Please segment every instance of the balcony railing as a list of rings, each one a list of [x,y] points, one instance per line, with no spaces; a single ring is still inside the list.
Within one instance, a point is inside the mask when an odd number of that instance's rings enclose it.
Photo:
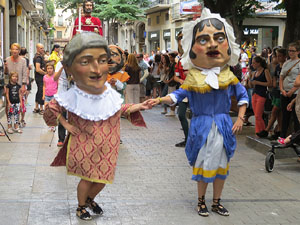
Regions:
[[[170,4],[170,0],[155,0],[151,1],[151,3],[149,7],[149,8],[162,4]]]

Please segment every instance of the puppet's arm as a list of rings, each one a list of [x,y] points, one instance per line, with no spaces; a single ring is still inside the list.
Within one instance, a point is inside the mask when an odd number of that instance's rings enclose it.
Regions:
[[[121,110],[121,114],[127,118],[133,125],[137,126],[146,127],[146,124],[140,112],[140,110],[150,109],[152,106],[148,104],[148,103],[146,100],[145,102],[137,104],[126,104],[122,105]]]
[[[60,105],[59,105],[55,99],[54,99],[50,101],[49,104],[46,105],[45,110],[43,116],[43,117],[45,121],[48,126],[57,126],[58,124],[59,118],[61,117],[62,109]]]

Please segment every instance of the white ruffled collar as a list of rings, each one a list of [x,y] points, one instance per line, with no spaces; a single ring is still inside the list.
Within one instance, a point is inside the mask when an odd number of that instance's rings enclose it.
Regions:
[[[102,94],[98,95],[89,94],[80,89],[75,85],[67,91],[65,92],[54,95],[54,97],[60,106],[64,107],[66,110],[71,112],[82,118],[87,120],[96,121],[105,120],[112,116],[121,109],[121,106],[123,102],[121,95],[111,88],[111,86],[106,82],[105,84],[107,88]]]

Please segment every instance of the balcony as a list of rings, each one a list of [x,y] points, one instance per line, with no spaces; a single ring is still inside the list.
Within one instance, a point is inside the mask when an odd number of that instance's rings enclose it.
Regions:
[[[19,0],[19,1],[23,7],[25,11],[29,12],[34,10],[36,9],[35,4],[33,0]]]
[[[152,0],[150,5],[148,9],[146,10],[145,11],[146,16],[147,14],[151,14],[153,13],[162,11],[167,10],[170,8],[170,0]]]

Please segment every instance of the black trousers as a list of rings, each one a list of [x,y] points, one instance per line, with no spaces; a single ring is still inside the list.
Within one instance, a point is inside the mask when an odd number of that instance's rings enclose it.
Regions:
[[[189,131],[188,122],[186,116],[186,112],[188,107],[188,103],[184,102],[179,102],[178,105],[178,117],[180,121],[184,134],[185,138],[185,141],[187,141],[188,135],[188,129]]]
[[[37,90],[35,99],[36,100],[34,101],[40,105],[44,105],[44,100],[42,99],[43,95],[43,75],[39,75],[35,74],[35,81],[37,86]]]
[[[66,129],[60,124],[62,123],[59,123],[58,128],[58,140],[59,138],[58,142],[64,142],[66,134]],[[66,120],[67,114],[67,113],[68,112],[64,111],[63,110],[62,115]]]
[[[299,129],[299,123],[295,110],[295,105],[292,109],[292,111],[287,111],[287,106],[296,96],[296,94],[295,94],[290,97],[286,97],[282,95],[280,97],[281,102],[282,118],[283,122],[282,123],[281,133],[281,137],[285,138],[287,136],[287,132],[290,122],[291,118],[294,125],[294,130],[296,133]]]

